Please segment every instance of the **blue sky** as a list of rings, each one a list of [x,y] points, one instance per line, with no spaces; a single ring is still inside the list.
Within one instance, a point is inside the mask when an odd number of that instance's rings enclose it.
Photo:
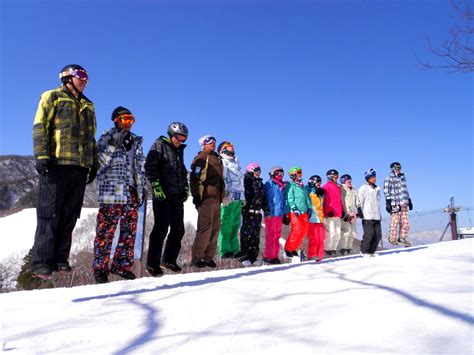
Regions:
[[[473,74],[449,74],[437,71],[423,71],[417,67],[414,53],[428,60],[435,60],[426,49],[425,38],[430,37],[435,43],[447,38],[448,29],[459,21],[448,0],[415,1],[135,1],[41,1],[1,0],[1,131],[0,154],[32,155],[32,124],[40,94],[59,85],[58,72],[66,64],[79,63],[89,71],[90,81],[85,93],[96,105],[98,136],[111,125],[110,114],[117,105],[128,107],[136,116],[135,132],[144,137],[145,154],[157,136],[165,133],[168,124],[175,120],[185,122],[190,130],[186,157],[187,167],[199,149],[198,138],[208,133],[233,142],[243,166],[254,161],[260,163],[265,172],[274,165],[302,167],[306,178],[314,174],[324,175],[331,168],[351,174],[357,187],[363,183],[363,172],[371,167],[377,169],[380,185],[388,173],[391,161],[400,161],[407,176],[415,210],[422,211],[445,207],[453,194],[458,205],[473,206]]]

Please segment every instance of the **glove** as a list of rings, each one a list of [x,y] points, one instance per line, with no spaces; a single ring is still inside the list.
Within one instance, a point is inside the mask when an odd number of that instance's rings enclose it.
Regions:
[[[182,200],[184,204],[185,201],[186,203],[187,198],[188,200],[190,190],[189,187],[190,186],[185,186]]]
[[[334,217],[334,213],[331,211],[329,212],[328,213],[328,217],[330,218]]]
[[[47,159],[40,159],[36,160],[36,170],[38,173],[39,174],[44,176],[48,174],[49,172],[49,160]]]
[[[160,184],[159,180],[156,180],[151,182],[151,187],[152,185],[154,197],[158,199],[160,201],[164,201],[166,198],[166,196],[161,185]]]
[[[408,205],[409,207],[410,212],[413,208],[413,205],[411,199],[409,199]]]
[[[390,214],[392,212],[392,208],[390,200],[386,200],[386,211]]]
[[[291,220],[290,219],[288,216],[288,214],[285,214],[283,217],[282,222],[283,224],[288,225],[289,225]]]
[[[311,218],[313,210],[311,209],[313,208],[308,208],[307,213],[308,219]]]
[[[293,210],[295,211],[291,211],[298,217],[301,215],[301,211],[297,210]]]
[[[193,199],[193,201],[192,201],[196,208],[197,210],[198,208],[201,204],[202,201],[201,200],[199,196],[194,196]]]
[[[358,207],[357,209],[357,213],[356,216],[362,219],[364,218],[363,212],[361,208],[362,207]]]
[[[97,175],[97,168],[93,167],[91,168],[90,168],[87,181],[86,180],[86,184],[88,184],[92,183],[95,179]]]
[[[343,221],[348,222],[351,220],[351,215],[349,214],[344,214],[342,218]]]
[[[118,146],[122,145],[125,138],[129,133],[128,131],[123,130],[121,131],[117,131],[117,132],[113,134],[113,140],[112,144],[115,143],[115,146],[119,147]]]

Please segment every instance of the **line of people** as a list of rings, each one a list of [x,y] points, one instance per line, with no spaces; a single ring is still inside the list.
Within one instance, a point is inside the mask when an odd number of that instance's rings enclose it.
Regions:
[[[265,245],[263,261],[270,264],[279,264],[280,242],[283,224],[290,224],[290,231],[283,250],[287,257],[296,256],[304,238],[308,238],[308,259],[319,261],[328,256],[351,254],[357,219],[361,217],[364,233],[361,249],[362,255],[374,255],[381,237],[380,188],[376,184],[376,171],[370,168],[365,174],[366,183],[357,191],[353,188],[351,176],[345,173],[337,184],[339,173],[333,168],[326,173],[327,182],[323,187],[321,177],[313,174],[304,185],[301,167],[289,168],[289,182],[283,180],[284,170],[280,165],[270,168],[268,181],[263,183],[260,164],[250,163],[243,172],[232,142],[224,141],[216,147],[217,140],[209,134],[199,139],[201,150],[193,159],[189,176],[184,161],[185,143],[189,135],[187,126],[180,122],[171,122],[166,133],[155,140],[146,156],[143,152],[143,139],[132,132],[135,116],[126,107],[118,106],[112,113],[113,127],[107,130],[95,141],[96,118],[92,102],[83,95],[88,79],[87,73],[80,65],[68,65],[60,71],[61,86],[42,95],[34,121],[33,136],[37,170],[40,176],[37,216],[38,222],[33,249],[31,271],[40,278],[49,278],[54,270],[63,273],[72,271],[68,261],[73,230],[81,209],[85,186],[97,178],[97,194],[99,203],[92,269],[97,283],[107,283],[110,272],[128,280],[136,278],[132,270],[139,208],[143,202],[147,179],[153,196],[154,227],[150,233],[146,269],[151,276],[160,277],[164,268],[177,273],[183,271],[177,262],[184,233],[184,202],[191,196],[198,213],[196,236],[192,248],[192,265],[197,268],[216,268],[215,257],[217,252],[221,258],[237,258],[245,267],[256,263],[259,253],[261,221],[265,223]],[[384,184],[387,211],[391,214],[389,242],[396,244],[400,241],[408,244],[408,211],[413,208],[407,188],[406,180],[399,163],[392,163],[392,172]],[[111,262],[110,255],[114,236],[118,224],[120,229],[118,242]]]

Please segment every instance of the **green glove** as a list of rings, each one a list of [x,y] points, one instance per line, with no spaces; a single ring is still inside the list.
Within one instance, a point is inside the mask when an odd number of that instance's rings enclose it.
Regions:
[[[160,184],[159,180],[156,180],[151,182],[151,187],[152,185],[154,197],[158,199],[160,201],[164,201],[166,198],[166,196],[161,185]]]

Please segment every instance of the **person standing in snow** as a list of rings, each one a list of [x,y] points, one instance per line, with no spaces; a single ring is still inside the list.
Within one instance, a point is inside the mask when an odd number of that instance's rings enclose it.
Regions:
[[[326,176],[328,181],[323,187],[325,191],[324,207],[325,227],[326,231],[325,246],[325,251],[328,256],[336,256],[337,252],[336,250],[341,236],[341,219],[343,216],[343,209],[341,197],[341,191],[337,181],[339,175],[338,171],[334,169],[327,170]]]
[[[195,267],[200,268],[209,267],[214,268],[217,266],[213,258],[215,257],[217,249],[217,239],[221,224],[221,216],[220,205],[223,200],[225,191],[225,184],[223,174],[223,165],[221,157],[215,151],[216,139],[208,134],[199,139],[199,143],[202,149],[193,160],[191,165],[190,182],[191,193],[193,198],[193,202],[198,212],[198,216],[196,236],[192,248],[192,263]]]
[[[246,203],[242,210],[242,225],[240,231],[240,252],[238,253],[239,261],[245,266],[251,266],[257,259],[259,253],[260,233],[262,218],[261,209],[267,209],[263,182],[260,177],[261,167],[256,163],[251,163],[247,165],[244,177],[245,199]]]
[[[134,115],[126,108],[120,106],[114,109],[111,118],[114,123],[114,127],[104,132],[98,140],[98,155],[100,166],[98,173],[97,184],[98,201],[100,205],[97,217],[96,236],[94,240],[94,258],[92,267],[96,283],[108,283],[109,266],[111,249],[117,226],[120,220],[120,231],[112,262],[110,266],[110,273],[118,275],[125,279],[136,279],[132,269],[134,262],[134,248],[137,231],[138,210],[143,201],[145,186],[145,173],[144,168],[145,160],[142,144],[143,138],[131,132],[135,119]]]
[[[324,200],[324,191],[321,187],[322,181],[321,177],[317,175],[310,176],[310,178],[306,187],[306,191],[309,196],[312,203],[311,207],[313,212],[310,214],[308,232],[308,259],[311,260],[321,261],[324,257],[324,243],[325,239],[324,216],[323,208]]]
[[[217,150],[222,159],[224,169],[225,193],[221,208],[221,228],[219,234],[218,241],[219,255],[223,258],[230,258],[235,257],[238,253],[240,248],[238,234],[240,228],[242,215],[242,207],[245,203],[244,178],[239,161],[235,154],[235,150],[233,144],[228,141],[224,141],[219,145]]]
[[[280,166],[273,166],[270,170],[269,175],[269,179],[264,186],[265,197],[267,204],[267,208],[264,212],[265,234],[265,247],[263,255],[263,262],[271,264],[280,264],[281,262],[278,256],[280,249],[280,245],[279,240],[281,237],[283,218],[287,214],[285,195],[285,190],[287,182],[283,181],[284,169]]]
[[[353,240],[357,234],[356,220],[360,212],[360,203],[357,191],[352,185],[352,177],[348,174],[343,174],[340,179],[341,195],[343,207],[343,218],[341,222],[341,238],[339,242],[338,247],[341,255],[348,254],[348,255],[352,253],[352,248]]]
[[[180,122],[173,122],[168,125],[167,136],[161,136],[155,140],[147,155],[145,167],[146,176],[150,183],[153,193],[153,205],[154,225],[149,237],[149,242],[146,269],[151,276],[158,277],[164,275],[160,265],[173,272],[178,273],[182,271],[181,267],[176,263],[181,249],[181,241],[185,232],[184,221],[184,202],[188,199],[189,193],[188,175],[184,161],[184,150],[186,146],[185,142],[188,136],[188,129],[186,125]],[[164,253],[162,253],[165,238],[166,242]]]
[[[361,214],[363,230],[364,232],[361,244],[360,251],[363,256],[374,256],[378,245],[382,237],[381,223],[380,202],[381,188],[376,185],[376,173],[375,169],[370,169],[364,174],[366,183],[360,187],[358,193],[362,210],[358,213]]]
[[[86,185],[95,179],[98,167],[95,136],[96,130],[96,117],[93,103],[83,93],[88,82],[88,75],[84,68],[76,64],[64,66],[59,75],[62,84],[59,88],[47,91],[42,94],[34,120],[33,131],[34,155],[36,159],[36,169],[39,175],[39,186],[37,208],[37,224],[32,252],[31,272],[41,279],[49,279],[54,271],[66,273],[73,271],[68,262],[72,240],[72,234],[77,220],[80,216]]]
[[[386,210],[390,215],[390,228],[388,241],[396,246],[398,241],[407,246],[411,246],[411,244],[408,240],[409,224],[409,212],[414,208],[408,191],[406,178],[404,173],[401,172],[401,164],[398,162],[393,162],[390,166],[391,172],[384,182],[384,192],[386,200]]]
[[[312,203],[304,187],[302,178],[303,174],[301,167],[291,167],[288,173],[291,179],[285,191],[286,197],[286,201],[290,217],[290,232],[287,238],[284,249],[287,256],[289,257],[298,256],[297,250],[300,246],[304,238],[308,232],[309,222],[308,218],[311,216],[312,210]]]

